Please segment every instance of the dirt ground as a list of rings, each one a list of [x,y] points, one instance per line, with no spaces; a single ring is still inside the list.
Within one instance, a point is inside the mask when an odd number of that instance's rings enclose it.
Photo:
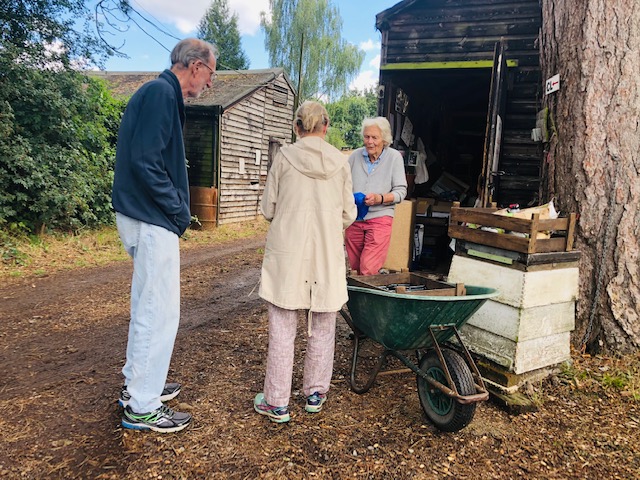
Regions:
[[[530,392],[539,405],[537,410],[515,414],[490,401],[480,404],[471,425],[457,433],[441,433],[429,423],[420,407],[414,374],[381,375],[368,393],[358,396],[348,386],[351,351],[348,326],[339,316],[333,386],[322,413],[315,415],[305,413],[300,392],[303,337],[299,334],[290,424],[276,425],[253,412],[252,399],[262,388],[267,345],[266,307],[256,293],[264,237],[200,247],[182,253],[182,317],[169,378],[184,384],[183,392],[169,406],[193,413],[194,424],[183,432],[165,435],[125,430],[120,426],[121,409],[117,404],[128,324],[128,292],[132,265],[127,262],[14,281],[0,288],[0,412],[0,478],[39,479],[49,478],[108,479],[285,478],[432,479],[449,477],[459,479],[624,479],[638,478],[640,467],[640,354],[619,359],[575,355],[572,368],[538,385]],[[374,344],[364,349],[364,354],[375,355]]]

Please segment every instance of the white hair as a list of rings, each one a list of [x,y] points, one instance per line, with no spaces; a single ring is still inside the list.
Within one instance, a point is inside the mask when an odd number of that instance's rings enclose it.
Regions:
[[[365,118],[362,123],[361,135],[364,136],[364,132],[365,128],[370,127],[376,127],[380,130],[384,146],[388,146],[392,143],[392,139],[391,128],[389,121],[384,117],[375,117],[373,118]]]
[[[170,55],[171,65],[181,64],[184,67],[188,67],[191,62],[197,60],[208,62],[211,54],[216,60],[219,54],[216,46],[200,39],[192,38],[188,38],[180,41],[173,49]]]

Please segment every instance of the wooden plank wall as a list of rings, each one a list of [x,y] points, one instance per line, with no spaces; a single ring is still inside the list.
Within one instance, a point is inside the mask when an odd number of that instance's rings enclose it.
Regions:
[[[385,54],[380,63],[439,62],[484,60],[492,58],[495,43],[502,37],[508,41],[507,59],[517,58],[520,66],[529,65],[538,65],[539,53],[536,45],[541,19],[541,12],[538,0],[431,0],[416,3],[407,9],[400,12],[390,20],[391,27],[385,42]]]
[[[218,224],[223,224],[253,220],[260,215],[259,205],[267,174],[269,139],[274,136],[282,143],[290,143],[293,100],[293,93],[282,75],[274,81],[224,112],[222,116],[221,131],[220,184]],[[274,96],[278,99],[283,98],[278,92],[274,95],[274,83],[280,89],[287,88],[286,103],[274,102]],[[256,166],[256,150],[260,150],[260,164]],[[243,159],[244,173],[239,170]]]

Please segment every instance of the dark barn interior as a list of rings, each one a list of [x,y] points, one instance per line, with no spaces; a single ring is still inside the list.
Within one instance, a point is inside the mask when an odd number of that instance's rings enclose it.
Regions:
[[[427,197],[431,186],[445,170],[469,186],[470,190],[464,200],[468,202],[473,200],[473,192],[481,171],[488,106],[488,94],[490,86],[490,72],[486,70],[465,71],[461,70],[426,70],[418,72],[398,72],[393,75],[393,83],[409,97],[407,116],[412,119],[414,135],[422,139],[425,145],[434,156],[428,167],[430,180],[425,184],[415,185],[413,197]],[[411,175],[414,167],[408,166],[407,170]]]
[[[444,171],[469,188],[455,199],[472,205],[484,180],[490,184],[491,201],[503,206],[515,203],[525,206],[540,202],[540,180],[542,173],[542,143],[532,139],[532,130],[536,128],[541,101],[542,82],[539,63],[538,37],[541,20],[539,0],[405,0],[377,15],[377,28],[382,32],[382,44],[379,113],[389,119],[394,129],[394,147],[409,152],[416,149],[418,138],[427,147],[429,183],[415,186],[413,197],[428,196],[431,187]],[[411,145],[400,135],[407,119],[412,127]],[[503,72],[497,67],[498,51],[502,52]],[[415,171],[411,161],[406,161],[409,176]]]
[[[539,0],[404,0],[377,15],[376,25],[382,36],[378,114],[387,118],[392,126],[393,146],[404,154],[410,198],[416,199],[417,211],[415,217],[420,254],[412,267],[420,269],[445,269],[451,253],[447,228],[452,204],[457,200],[464,206],[488,207],[529,206],[542,204],[541,180],[543,175],[543,133],[540,127],[542,87],[538,41],[542,15]]]

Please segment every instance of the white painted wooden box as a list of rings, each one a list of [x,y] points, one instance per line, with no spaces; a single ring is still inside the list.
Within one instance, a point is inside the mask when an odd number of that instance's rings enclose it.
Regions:
[[[521,374],[561,363],[570,359],[570,332],[575,328],[575,302],[578,295],[578,266],[574,263],[543,265],[520,269],[454,254],[448,277],[448,282],[490,287],[499,290],[499,295],[485,303],[467,322],[461,329],[462,339],[470,350],[490,360],[516,374]]]
[[[550,268],[546,265],[539,265],[535,267],[530,267],[525,271],[507,266],[499,265],[486,261],[458,255],[454,255],[448,276],[448,281],[454,283],[461,283],[495,288],[500,292],[495,301],[519,308],[529,308],[544,305],[575,301],[578,296],[578,268],[574,263],[564,264],[557,264],[558,268]]]

